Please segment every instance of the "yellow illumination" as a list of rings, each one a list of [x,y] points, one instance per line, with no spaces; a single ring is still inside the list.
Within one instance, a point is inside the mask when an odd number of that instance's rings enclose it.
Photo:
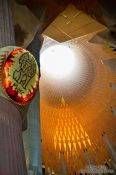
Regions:
[[[62,105],[65,106],[65,101],[63,97],[62,96],[61,101]]]
[[[82,126],[77,119],[77,118],[74,117],[74,113],[71,113],[69,109],[68,109],[64,98],[62,96],[61,101],[61,110],[62,108],[61,114],[58,115],[58,120],[56,128],[56,131],[54,137],[54,146],[56,151],[59,152],[63,149],[64,151],[64,153],[68,160],[68,155],[76,154],[79,153],[79,150],[76,150],[80,148],[81,152],[85,147],[86,149],[89,142],[89,146],[91,146],[91,142],[88,135]],[[78,148],[77,149],[77,144],[80,147]],[[58,145],[58,147],[55,146]],[[73,118],[72,116],[73,114]]]
[[[68,145],[71,152],[71,143],[69,141]]]
[[[87,140],[90,146],[92,146],[89,138],[88,140]]]
[[[79,141],[78,144],[81,150],[81,143]]]
[[[84,148],[90,149],[90,147],[93,152],[91,141],[85,129],[81,123],[80,123],[79,119],[66,102],[63,96],[60,100],[61,102],[61,107],[56,109],[54,108],[53,107],[54,112],[49,115],[47,111],[46,114],[46,118],[45,115],[45,111],[43,115],[45,122],[49,123],[50,119],[48,116],[48,115],[52,118],[54,119],[54,123],[52,123],[52,129],[51,127],[47,130],[43,124],[44,130],[45,132],[46,130],[46,136],[44,133],[43,142],[45,143],[43,148],[43,152],[45,153],[43,156],[43,160],[46,160],[46,164],[48,165],[47,161],[48,162],[49,160],[49,166],[56,166],[56,160],[58,163],[60,157],[59,156],[61,152],[64,153],[64,156],[69,167],[74,165],[75,160],[82,157],[83,151]],[[51,147],[53,151],[53,156],[49,153],[51,153]],[[49,132],[48,135],[48,139],[47,136],[47,131]]]
[[[74,141],[75,140],[73,135],[72,137],[72,141]]]
[[[83,143],[86,149],[86,143],[84,139],[83,142]]]
[[[76,151],[76,143],[73,143],[73,145]]]
[[[66,152],[66,143],[64,143],[64,148]]]

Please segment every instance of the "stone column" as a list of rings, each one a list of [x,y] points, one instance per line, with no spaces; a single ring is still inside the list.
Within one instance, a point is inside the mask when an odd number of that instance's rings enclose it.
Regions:
[[[10,102],[4,98],[2,97],[0,97],[0,175],[26,175],[26,169],[24,153],[22,137],[22,123],[20,114],[16,107]]]
[[[42,175],[42,162],[41,157],[42,159],[41,150],[41,142],[40,125],[40,96],[38,92],[37,92],[31,104],[30,105],[28,113],[28,128],[29,136],[28,134],[29,140],[29,170],[33,171],[34,175]]]
[[[34,171],[32,172],[36,175],[42,175],[42,163],[41,146],[41,140],[40,123],[40,96],[39,91],[38,91],[35,96],[35,97],[30,105],[28,113],[28,134],[29,132],[28,138],[29,136],[28,140],[30,140],[29,146],[30,150],[29,163],[29,170]],[[38,64],[39,69],[40,67],[40,50],[43,42],[43,38],[40,33],[40,31],[41,25],[39,29],[39,26],[38,25],[38,30],[34,37],[34,38],[27,48],[34,56]]]
[[[24,152],[22,137],[22,123],[20,114],[16,107],[10,102],[2,97],[0,97],[0,175],[25,175],[27,174],[26,169],[25,159]],[[11,0],[0,0],[0,48],[3,47],[11,45],[15,45],[15,41],[13,23],[12,18],[11,7],[11,3],[10,5]]]
[[[2,47],[11,45],[15,45],[14,29],[13,25],[12,16],[10,5],[11,5],[10,2],[12,1],[8,0],[0,0],[0,47]]]

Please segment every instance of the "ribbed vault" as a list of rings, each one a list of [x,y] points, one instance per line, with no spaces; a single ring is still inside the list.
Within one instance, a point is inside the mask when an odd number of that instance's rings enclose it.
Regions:
[[[113,145],[116,140],[116,120],[111,111],[111,107],[116,105],[116,97],[115,90],[112,89],[109,84],[111,82],[116,82],[116,76],[112,70],[105,63],[104,65],[102,60],[105,60],[116,57],[116,53],[109,48],[107,44],[101,45],[96,44],[92,44],[88,42],[96,33],[92,33],[82,37],[65,42],[64,44],[72,48],[76,48],[78,52],[77,53],[81,53],[81,57],[83,61],[83,69],[88,70],[82,73],[81,79],[82,85],[76,80],[77,76],[78,78],[77,73],[74,77],[69,83],[69,89],[67,88],[67,84],[63,83],[61,85],[62,88],[57,87],[51,85],[49,76],[45,76],[42,74],[40,86],[41,96],[41,119],[42,137],[43,159],[44,164],[57,172],[59,167],[60,153],[63,152],[66,161],[68,165],[68,172],[77,172],[87,164],[84,153],[84,150],[87,149],[93,162],[98,165],[102,164],[110,158],[108,151],[105,146],[101,133],[106,132],[108,136],[112,141]],[[55,41],[48,39],[50,45]]]

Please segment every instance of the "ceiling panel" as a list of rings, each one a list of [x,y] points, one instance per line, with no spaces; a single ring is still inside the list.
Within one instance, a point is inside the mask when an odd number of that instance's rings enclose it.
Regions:
[[[63,42],[73,38],[79,37],[87,34],[93,32],[101,30],[103,30],[105,27],[101,24],[83,12],[77,9],[74,5],[70,4],[69,4],[65,10],[59,14],[55,20],[50,24],[44,32],[44,34],[60,42]]]

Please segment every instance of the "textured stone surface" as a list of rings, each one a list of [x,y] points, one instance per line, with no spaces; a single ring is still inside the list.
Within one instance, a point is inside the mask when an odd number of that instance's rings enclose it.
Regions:
[[[10,7],[10,0],[1,0],[0,3],[0,47],[2,47],[10,45],[15,45],[14,32],[12,17],[12,15]]]
[[[26,169],[25,162],[23,145],[22,138],[22,123],[19,111],[15,108],[13,104],[2,97],[0,97],[0,174],[3,175],[26,175]]]
[[[15,106],[4,98],[0,97],[0,175],[26,175],[26,165],[25,161],[23,144],[22,137],[22,125],[21,116],[19,112]],[[0,47],[2,47],[10,45],[15,45],[14,29],[13,28],[12,15],[10,7],[10,0],[0,0]]]

